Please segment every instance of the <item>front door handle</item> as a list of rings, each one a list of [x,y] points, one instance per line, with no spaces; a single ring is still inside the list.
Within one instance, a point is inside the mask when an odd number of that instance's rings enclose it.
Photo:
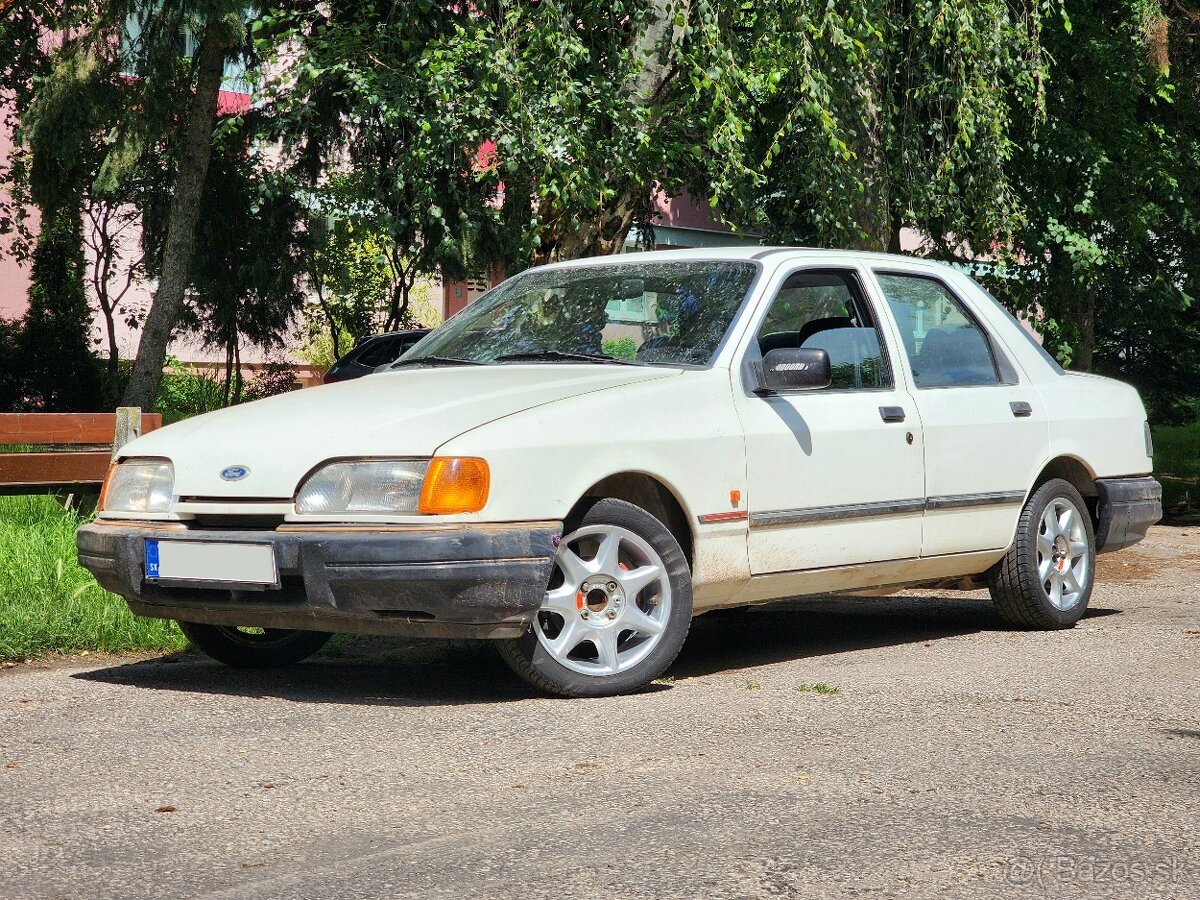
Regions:
[[[1010,402],[1010,408],[1014,417],[1030,417],[1032,414],[1032,407],[1028,402],[1020,401]]]
[[[880,406],[879,412],[883,421],[887,423],[901,422],[905,421],[906,415],[904,409],[898,406]]]

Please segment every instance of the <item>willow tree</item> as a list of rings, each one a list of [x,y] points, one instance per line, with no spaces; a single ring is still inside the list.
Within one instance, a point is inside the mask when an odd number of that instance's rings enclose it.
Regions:
[[[790,0],[774,4],[748,4],[731,0],[627,0],[615,3],[550,0],[541,4],[499,3],[484,8],[493,21],[494,69],[501,96],[496,133],[512,221],[524,222],[534,259],[554,259],[619,250],[632,223],[653,219],[652,191],[706,197],[727,222],[775,239],[897,250],[902,227],[918,228],[942,254],[1004,246],[1021,216],[1008,177],[1016,117],[1041,115],[1046,58],[1039,38],[1044,18],[1060,15],[1056,6],[1037,0],[853,0],[843,3]]]
[[[1074,369],[1102,371],[1132,380],[1146,393],[1156,419],[1178,421],[1193,418],[1200,382],[1200,264],[1200,7],[1197,3],[1126,0],[1116,3],[1070,0],[1069,21],[1047,27],[1044,41],[1055,62],[1048,82],[1045,120],[1022,121],[1009,175],[1025,213],[1017,278],[997,280],[996,290],[1015,306],[1035,311],[1049,343]]]
[[[706,156],[738,157],[736,111],[725,94],[736,65],[718,23],[721,9],[711,0],[549,0],[534,4],[512,0],[458,4],[300,0],[258,32],[267,46],[287,46],[266,107],[273,111],[288,163],[317,206],[364,232],[387,238],[395,247],[397,310],[404,308],[406,280],[439,268],[453,275],[494,265],[511,272],[532,262],[612,252],[621,247],[632,224],[649,220],[655,187],[674,195],[687,187],[707,196]]]
[[[1040,41],[1041,23],[1055,11],[1041,0],[861,0],[833,3],[791,0],[754,6],[738,14],[734,34],[747,88],[743,106],[749,138],[748,180],[722,179],[717,184],[731,218],[775,238],[898,252],[901,228],[917,228],[940,251],[986,250],[1005,243],[1021,215],[1006,172],[1015,149],[1014,119],[1040,116],[1043,105],[1042,82],[1047,61]]]
[[[673,197],[687,189],[704,198],[711,193],[714,162],[743,174],[743,111],[732,101],[741,88],[741,76],[726,26],[735,7],[705,0],[562,0],[540,4],[498,3],[491,11],[492,70],[501,103],[494,118],[497,155],[505,181],[505,227],[534,261],[548,261],[620,251],[633,224],[651,224],[655,191]]]

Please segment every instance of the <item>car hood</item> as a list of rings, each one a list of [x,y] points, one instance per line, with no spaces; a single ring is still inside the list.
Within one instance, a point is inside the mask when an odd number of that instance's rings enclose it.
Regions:
[[[404,369],[294,392],[198,416],[145,435],[122,449],[122,457],[167,457],[174,463],[176,496],[200,498],[291,498],[301,478],[318,464],[331,458],[369,456],[430,456],[449,439],[488,422],[544,404],[587,393],[681,374],[677,369],[569,364],[504,365]],[[250,470],[242,480],[228,483],[219,474],[232,465]]]

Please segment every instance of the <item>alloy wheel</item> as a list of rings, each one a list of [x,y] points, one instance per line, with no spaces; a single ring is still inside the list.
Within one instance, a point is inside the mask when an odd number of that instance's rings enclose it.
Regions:
[[[576,673],[595,676],[615,675],[633,668],[649,655],[662,639],[671,611],[671,587],[666,565],[650,544],[630,529],[608,524],[585,526],[561,539],[556,555],[555,568],[535,625],[538,641],[557,662]]]
[[[1039,579],[1050,602],[1061,611],[1074,607],[1086,589],[1092,574],[1087,535],[1082,514],[1069,499],[1058,497],[1051,500],[1042,515],[1037,540],[1037,570]]]

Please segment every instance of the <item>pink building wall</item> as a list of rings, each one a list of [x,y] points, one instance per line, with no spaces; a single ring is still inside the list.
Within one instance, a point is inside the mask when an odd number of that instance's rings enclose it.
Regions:
[[[28,306],[29,279],[27,269],[18,262],[12,252],[13,239],[11,235],[0,236],[0,317],[7,319],[15,319],[23,315]],[[0,125],[0,167],[6,167],[13,145],[11,133],[7,127]],[[8,185],[6,181],[0,187],[5,202],[9,201]]]
[[[705,231],[732,234],[731,229],[713,219],[707,203],[698,200],[687,192],[671,199],[658,189],[654,191],[653,202],[656,213],[656,224],[674,227],[695,229]]]

